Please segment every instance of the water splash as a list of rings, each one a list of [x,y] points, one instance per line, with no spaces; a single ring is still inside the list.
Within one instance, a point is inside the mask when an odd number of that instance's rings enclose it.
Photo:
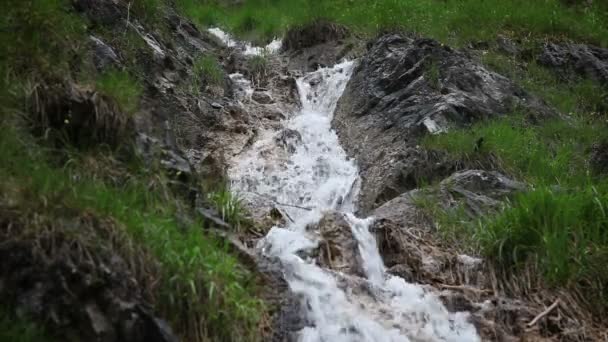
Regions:
[[[242,51],[244,55],[252,56],[256,55],[273,54],[279,51],[282,45],[282,41],[279,39],[275,39],[268,44],[264,47],[260,47],[254,46],[248,42],[243,42],[235,40],[232,36],[219,28],[215,27],[216,28],[209,28],[208,32],[212,34],[222,41],[225,45],[232,48],[236,48]]]
[[[373,236],[369,230],[374,218],[359,219],[353,214],[360,182],[356,164],[347,157],[331,127],[331,120],[337,103],[353,71],[353,62],[344,62],[333,67],[320,69],[297,80],[302,107],[299,112],[291,114],[283,123],[284,130],[262,132],[259,138],[246,153],[239,156],[229,171],[234,189],[253,202],[263,198],[275,203],[289,204],[282,208],[292,221],[285,227],[273,227],[258,246],[262,253],[280,259],[284,269],[284,275],[292,291],[304,298],[309,320],[315,324],[300,331],[300,340],[305,342],[322,341],[387,341],[437,341],[464,342],[479,341],[475,328],[469,323],[467,313],[449,313],[431,289],[419,285],[407,283],[403,279],[387,274]],[[358,243],[365,279],[321,268],[304,253],[318,246],[318,235],[306,229],[309,224],[318,222],[326,211],[340,211],[344,214]],[[279,142],[286,131],[293,137],[291,150]]]

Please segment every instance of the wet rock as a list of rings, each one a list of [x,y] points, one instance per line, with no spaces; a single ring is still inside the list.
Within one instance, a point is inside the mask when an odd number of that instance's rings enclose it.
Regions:
[[[263,294],[266,301],[277,305],[277,309],[272,312],[272,326],[267,340],[275,342],[298,341],[298,334],[300,330],[307,326],[311,325],[306,316],[305,304],[302,298],[293,293],[284,279],[283,268],[279,259],[261,257],[257,263],[259,272],[267,286]]]
[[[432,179],[434,172],[446,172],[439,159],[417,150],[416,146],[422,136],[441,132],[454,127],[463,127],[480,120],[510,113],[517,107],[541,117],[549,117],[555,114],[542,101],[530,95],[507,78],[488,70],[465,54],[429,39],[416,39],[396,34],[389,34],[381,37],[372,42],[366,55],[362,58],[338,104],[333,122],[341,141],[347,152],[358,160],[363,180],[360,203],[363,212],[367,211],[396,195],[415,180],[414,168],[408,168],[409,158],[401,158],[406,155],[416,155],[428,171],[436,167],[438,171],[423,172]],[[380,175],[391,175],[387,181]],[[396,190],[386,194],[385,188]]]
[[[568,71],[573,70],[580,75],[593,79],[604,84],[608,84],[608,49],[584,44],[562,44],[548,43],[544,45],[543,50],[538,57],[538,62],[543,65],[562,71]]]
[[[335,212],[331,212],[326,214],[314,227],[307,227],[311,230],[319,232],[321,241],[319,245],[318,262],[323,266],[350,275],[364,276],[363,265],[356,238],[354,237],[349,223],[343,214]]]
[[[271,95],[266,92],[262,91],[254,91],[252,94],[252,100],[260,104],[270,104],[275,102],[271,96]]]
[[[481,170],[465,170],[454,174],[440,183],[439,190],[439,196],[444,207],[448,208],[457,205],[464,204],[472,217],[479,216],[493,209],[498,209],[501,203],[500,200],[507,196],[517,192],[523,191],[527,188],[525,184],[511,179],[497,172],[492,172]]]
[[[299,132],[291,129],[285,128],[275,137],[275,142],[279,145],[283,147],[287,152],[291,153],[295,153],[296,149],[302,142],[302,138]]]
[[[106,44],[100,39],[94,36],[89,36],[90,39],[93,45],[94,49],[94,53],[93,60],[94,64],[98,71],[102,71],[106,70],[111,67],[116,67],[120,65],[120,61],[119,58],[111,47]]]

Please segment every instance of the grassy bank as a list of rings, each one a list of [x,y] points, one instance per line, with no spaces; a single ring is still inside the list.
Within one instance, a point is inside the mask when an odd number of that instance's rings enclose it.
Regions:
[[[205,224],[170,186],[169,176],[156,164],[146,165],[130,152],[133,142],[128,134],[111,147],[102,140],[91,139],[87,146],[77,146],[69,137],[70,113],[65,113],[64,127],[46,127],[40,136],[31,133],[39,118],[32,111],[45,88],[78,81],[83,89],[93,89],[102,95],[102,103],[113,116],[105,118],[101,112],[89,113],[97,117],[97,122],[127,121],[141,109],[140,99],[144,94],[135,48],[120,50],[125,60],[125,68],[99,73],[90,64],[87,20],[76,14],[69,0],[8,0],[0,6],[4,14],[0,20],[0,86],[0,160],[0,208],[3,223],[23,229],[0,230],[3,238],[37,249],[39,240],[49,236],[68,237],[73,245],[100,259],[109,253],[122,258],[143,292],[149,296],[156,314],[170,322],[172,327],[183,339],[191,341],[220,340],[255,340],[259,337],[258,324],[264,314],[264,305],[257,296],[256,277],[243,266],[225,243],[202,230]],[[42,328],[13,317],[9,306],[6,316],[0,311],[0,341],[45,341]],[[147,25],[161,25],[163,0],[147,0],[134,5],[131,12]],[[208,200],[215,204],[227,220],[239,222],[243,214],[237,200],[224,190]],[[96,33],[110,38],[115,47],[146,46],[142,39],[130,31],[117,36],[105,28],[96,26]],[[197,63],[196,68],[215,81],[220,80],[215,60]],[[58,256],[43,250],[52,259]],[[77,228],[67,223],[78,222]],[[51,140],[55,136],[69,138]]]
[[[237,5],[229,5],[227,1],[202,0],[177,0],[178,5],[183,12],[201,25],[218,25],[245,37],[269,39],[282,34],[290,26],[304,24],[316,18],[322,18],[343,24],[361,33],[373,35],[379,30],[399,28],[417,32],[427,37],[435,38],[446,43],[460,45],[470,41],[495,39],[498,34],[562,38],[568,38],[608,46],[608,14],[606,5],[599,1],[590,6],[566,5],[565,1],[553,0],[528,1],[518,0],[448,0],[444,1],[394,0],[365,0],[361,1],[343,0],[287,0],[281,1],[249,0]]]
[[[608,279],[601,269],[608,261],[608,181],[603,174],[590,168],[591,145],[608,140],[604,125],[573,118],[571,124],[564,121],[552,121],[538,125],[527,122],[522,115],[489,122],[480,123],[468,129],[455,130],[446,134],[427,137],[422,144],[428,148],[446,151],[455,159],[471,165],[481,165],[499,170],[529,184],[532,189],[509,200],[504,209],[481,218],[470,218],[457,209],[447,212],[440,209],[427,199],[422,202],[431,215],[437,217],[441,229],[446,236],[481,252],[506,269],[523,268],[533,261],[544,273],[545,278],[553,285],[582,287],[590,303],[603,312],[608,306],[608,294],[605,289],[608,284]],[[477,142],[483,137],[481,148]]]

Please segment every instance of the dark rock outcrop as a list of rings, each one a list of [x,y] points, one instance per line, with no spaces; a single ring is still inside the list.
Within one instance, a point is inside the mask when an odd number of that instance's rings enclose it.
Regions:
[[[421,173],[432,179],[438,172],[442,177],[450,173],[449,167],[443,164],[439,156],[430,154],[416,147],[421,137],[426,134],[438,133],[453,127],[462,127],[483,119],[509,114],[515,110],[523,110],[540,117],[553,116],[552,110],[508,79],[486,69],[463,52],[459,52],[430,39],[416,39],[397,34],[387,34],[372,42],[367,53],[360,61],[338,105],[333,123],[347,152],[358,159],[363,181],[359,207],[365,212],[402,192],[415,188],[417,175]]]
[[[318,21],[307,25],[290,29],[286,34],[283,41],[282,48],[283,52],[288,56],[289,65],[289,69],[294,70],[298,70],[306,72],[313,71],[321,67],[331,66],[346,58],[352,59],[358,55],[361,49],[360,41],[356,39],[351,39],[351,32],[343,26],[336,24],[323,21]]]
[[[95,145],[104,144],[115,147],[123,143],[129,137],[133,137],[133,120],[119,108],[115,101],[100,93],[91,87],[67,81],[60,81],[43,84],[35,89],[31,110],[35,133],[39,135],[48,135],[50,130],[54,132],[61,132],[62,136],[56,139],[57,143],[70,143],[80,148],[86,148]]]
[[[538,58],[538,62],[543,65],[549,67],[554,68],[560,71],[574,71],[580,75],[597,81],[608,86],[608,49],[582,44],[564,44],[546,43],[541,53]]]
[[[593,172],[602,175],[608,175],[608,142],[595,143],[591,148],[591,151],[589,163]]]
[[[11,208],[5,197],[0,199],[0,237],[3,242],[0,248],[0,296],[15,310],[17,315],[24,315],[45,323],[50,332],[68,341],[135,342],[174,342],[178,340],[166,322],[155,316],[147,299],[152,285],[141,280],[150,280],[157,272],[156,265],[145,260],[146,253],[130,242],[128,237],[123,234],[119,225],[110,219],[98,217],[88,212],[75,212],[63,219],[51,218],[37,214],[29,215]],[[31,227],[36,225],[40,226],[38,234]],[[130,258],[134,255],[143,258]]]
[[[418,189],[406,192],[385,203],[373,211],[373,216],[380,221],[389,220],[402,226],[429,226],[421,207],[416,205],[416,199],[429,198],[443,209],[448,211],[462,204],[472,217],[480,215],[497,208],[504,198],[518,192],[526,190],[526,185],[520,182],[511,179],[497,172],[478,170],[467,170],[457,172],[442,181],[435,187],[427,188],[423,190]]]

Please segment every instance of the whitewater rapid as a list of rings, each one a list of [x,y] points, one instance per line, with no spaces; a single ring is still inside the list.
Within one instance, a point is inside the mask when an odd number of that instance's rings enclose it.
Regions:
[[[412,341],[430,341],[471,342],[480,341],[475,329],[469,322],[467,313],[449,313],[432,289],[416,284],[411,284],[398,277],[387,274],[374,237],[369,230],[374,218],[359,218],[354,215],[360,181],[356,162],[348,158],[331,126],[332,117],[338,101],[353,71],[354,62],[347,61],[330,68],[323,68],[297,79],[301,109],[294,113],[287,113],[281,129],[262,132],[250,149],[235,158],[229,172],[232,190],[253,203],[260,197],[277,204],[289,219],[285,225],[272,227],[258,245],[259,252],[266,256],[280,260],[285,278],[291,290],[302,298],[308,321],[313,323],[299,332],[299,340],[305,342],[321,341],[334,342],[373,341],[381,342]],[[365,275],[364,279],[321,268],[307,251],[315,249],[319,244],[317,232],[307,230],[307,226],[318,222],[326,212],[337,211],[344,214],[357,241]],[[278,142],[284,136],[289,136],[290,150]],[[361,283],[367,289],[362,292]]]

